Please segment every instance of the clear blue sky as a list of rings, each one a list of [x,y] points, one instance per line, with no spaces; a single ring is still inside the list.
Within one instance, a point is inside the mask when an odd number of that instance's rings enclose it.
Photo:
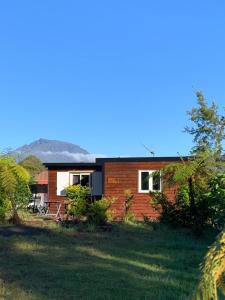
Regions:
[[[202,89],[208,101],[214,99],[221,108],[225,102],[225,2],[221,0],[213,1],[147,0],[79,1],[71,0],[61,1],[53,0],[23,1],[1,1],[0,11],[0,148],[14,148],[39,138],[57,139],[76,143],[93,153],[102,153],[108,156],[140,156],[148,154],[142,143],[154,149],[157,155],[166,155],[187,154],[191,145],[191,138],[181,130],[187,123],[186,111],[196,105],[195,90]]]

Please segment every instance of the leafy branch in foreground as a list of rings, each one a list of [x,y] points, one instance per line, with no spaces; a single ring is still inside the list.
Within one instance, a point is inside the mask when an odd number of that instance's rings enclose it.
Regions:
[[[218,300],[218,288],[224,289],[223,275],[225,271],[225,230],[218,235],[216,240],[209,250],[202,265],[202,275],[198,286],[194,294],[190,300]]]

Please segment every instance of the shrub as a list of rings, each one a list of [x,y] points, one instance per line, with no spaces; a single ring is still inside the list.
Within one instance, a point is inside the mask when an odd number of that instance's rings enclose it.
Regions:
[[[145,215],[143,215],[143,221],[145,225],[151,226],[153,230],[156,230],[160,228],[160,224],[159,220],[151,218]]]
[[[128,189],[124,191],[124,198],[125,196],[124,205],[124,214],[123,221],[125,222],[129,222],[129,221],[131,222],[135,220],[135,218],[134,214],[130,212],[130,210],[132,203],[134,199],[134,195],[130,189]]]
[[[86,201],[83,199],[77,199],[78,200],[74,201],[73,200],[68,202],[67,211],[69,215],[75,217],[79,219],[86,214]]]
[[[218,174],[216,177],[211,180],[210,185],[209,191],[205,196],[207,199],[208,206],[210,207],[209,216],[210,221],[215,228],[221,229],[224,227],[225,223],[225,174]]]
[[[111,204],[115,201],[114,200],[113,198],[103,198],[100,200],[98,200],[94,202],[91,204],[90,205],[88,209],[87,218],[88,222],[91,223],[98,225],[103,225],[112,220],[112,212],[110,209]]]
[[[151,201],[151,205],[157,210],[161,212],[161,219],[162,221],[170,224],[183,226],[190,227],[197,233],[202,231],[204,227],[209,225],[215,228],[220,230],[224,227],[225,223],[225,174],[217,174],[209,183],[207,191],[202,189],[195,188],[195,210],[195,218],[193,218],[191,207],[191,202],[189,198],[188,189],[185,185],[179,187],[176,194],[176,198],[174,203],[168,200],[165,194],[161,193],[151,193],[152,198]]]
[[[188,202],[187,201],[186,196],[185,189],[186,188],[182,187],[178,190],[175,202],[176,203],[172,203],[163,192],[151,192],[150,195],[152,197],[150,201],[150,205],[157,211],[160,213],[160,220],[164,223],[181,226],[189,226],[193,225],[193,223],[190,217],[190,207]]]
[[[90,188],[79,185],[74,185],[66,188],[66,199],[65,203],[67,206],[67,213],[68,215],[73,217],[79,219],[83,216],[85,216],[87,212],[87,203],[88,197],[90,193]]]
[[[128,211],[124,217],[124,223],[135,223],[136,221],[136,219],[134,213]]]

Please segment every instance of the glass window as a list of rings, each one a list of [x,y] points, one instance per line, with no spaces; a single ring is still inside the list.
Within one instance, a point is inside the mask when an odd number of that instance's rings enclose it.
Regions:
[[[73,183],[71,184],[76,185],[80,184],[80,175],[76,174],[77,175],[73,175]]]
[[[89,186],[90,184],[90,174],[85,174],[79,173],[81,174],[73,174],[72,177],[72,185],[78,185],[80,184],[82,186]]]
[[[139,176],[138,189],[140,193],[147,193],[150,191],[161,191],[161,174],[159,170],[143,170],[139,171]]]
[[[90,175],[85,174],[81,174],[81,177],[80,182],[81,186],[89,186],[89,181]]]
[[[147,190],[148,192],[149,188],[149,172],[141,172],[141,190],[145,191]]]
[[[156,171],[152,173],[152,187],[153,191],[160,191],[161,189],[161,183],[160,172],[158,171]]]

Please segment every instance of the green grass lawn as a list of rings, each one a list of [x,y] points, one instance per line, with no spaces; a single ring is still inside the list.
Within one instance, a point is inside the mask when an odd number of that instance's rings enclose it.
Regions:
[[[197,284],[199,273],[199,264],[207,250],[207,246],[215,239],[212,233],[202,238],[195,238],[187,231],[168,228],[161,225],[155,229],[149,225],[114,225],[111,232],[90,232],[74,229],[62,229],[58,226],[42,221],[43,232],[31,235],[15,235],[8,237],[0,236],[0,299],[21,300],[39,299],[43,300],[64,299],[110,299],[121,300],[144,299],[161,300],[172,299],[176,300],[185,299],[193,290]]]

